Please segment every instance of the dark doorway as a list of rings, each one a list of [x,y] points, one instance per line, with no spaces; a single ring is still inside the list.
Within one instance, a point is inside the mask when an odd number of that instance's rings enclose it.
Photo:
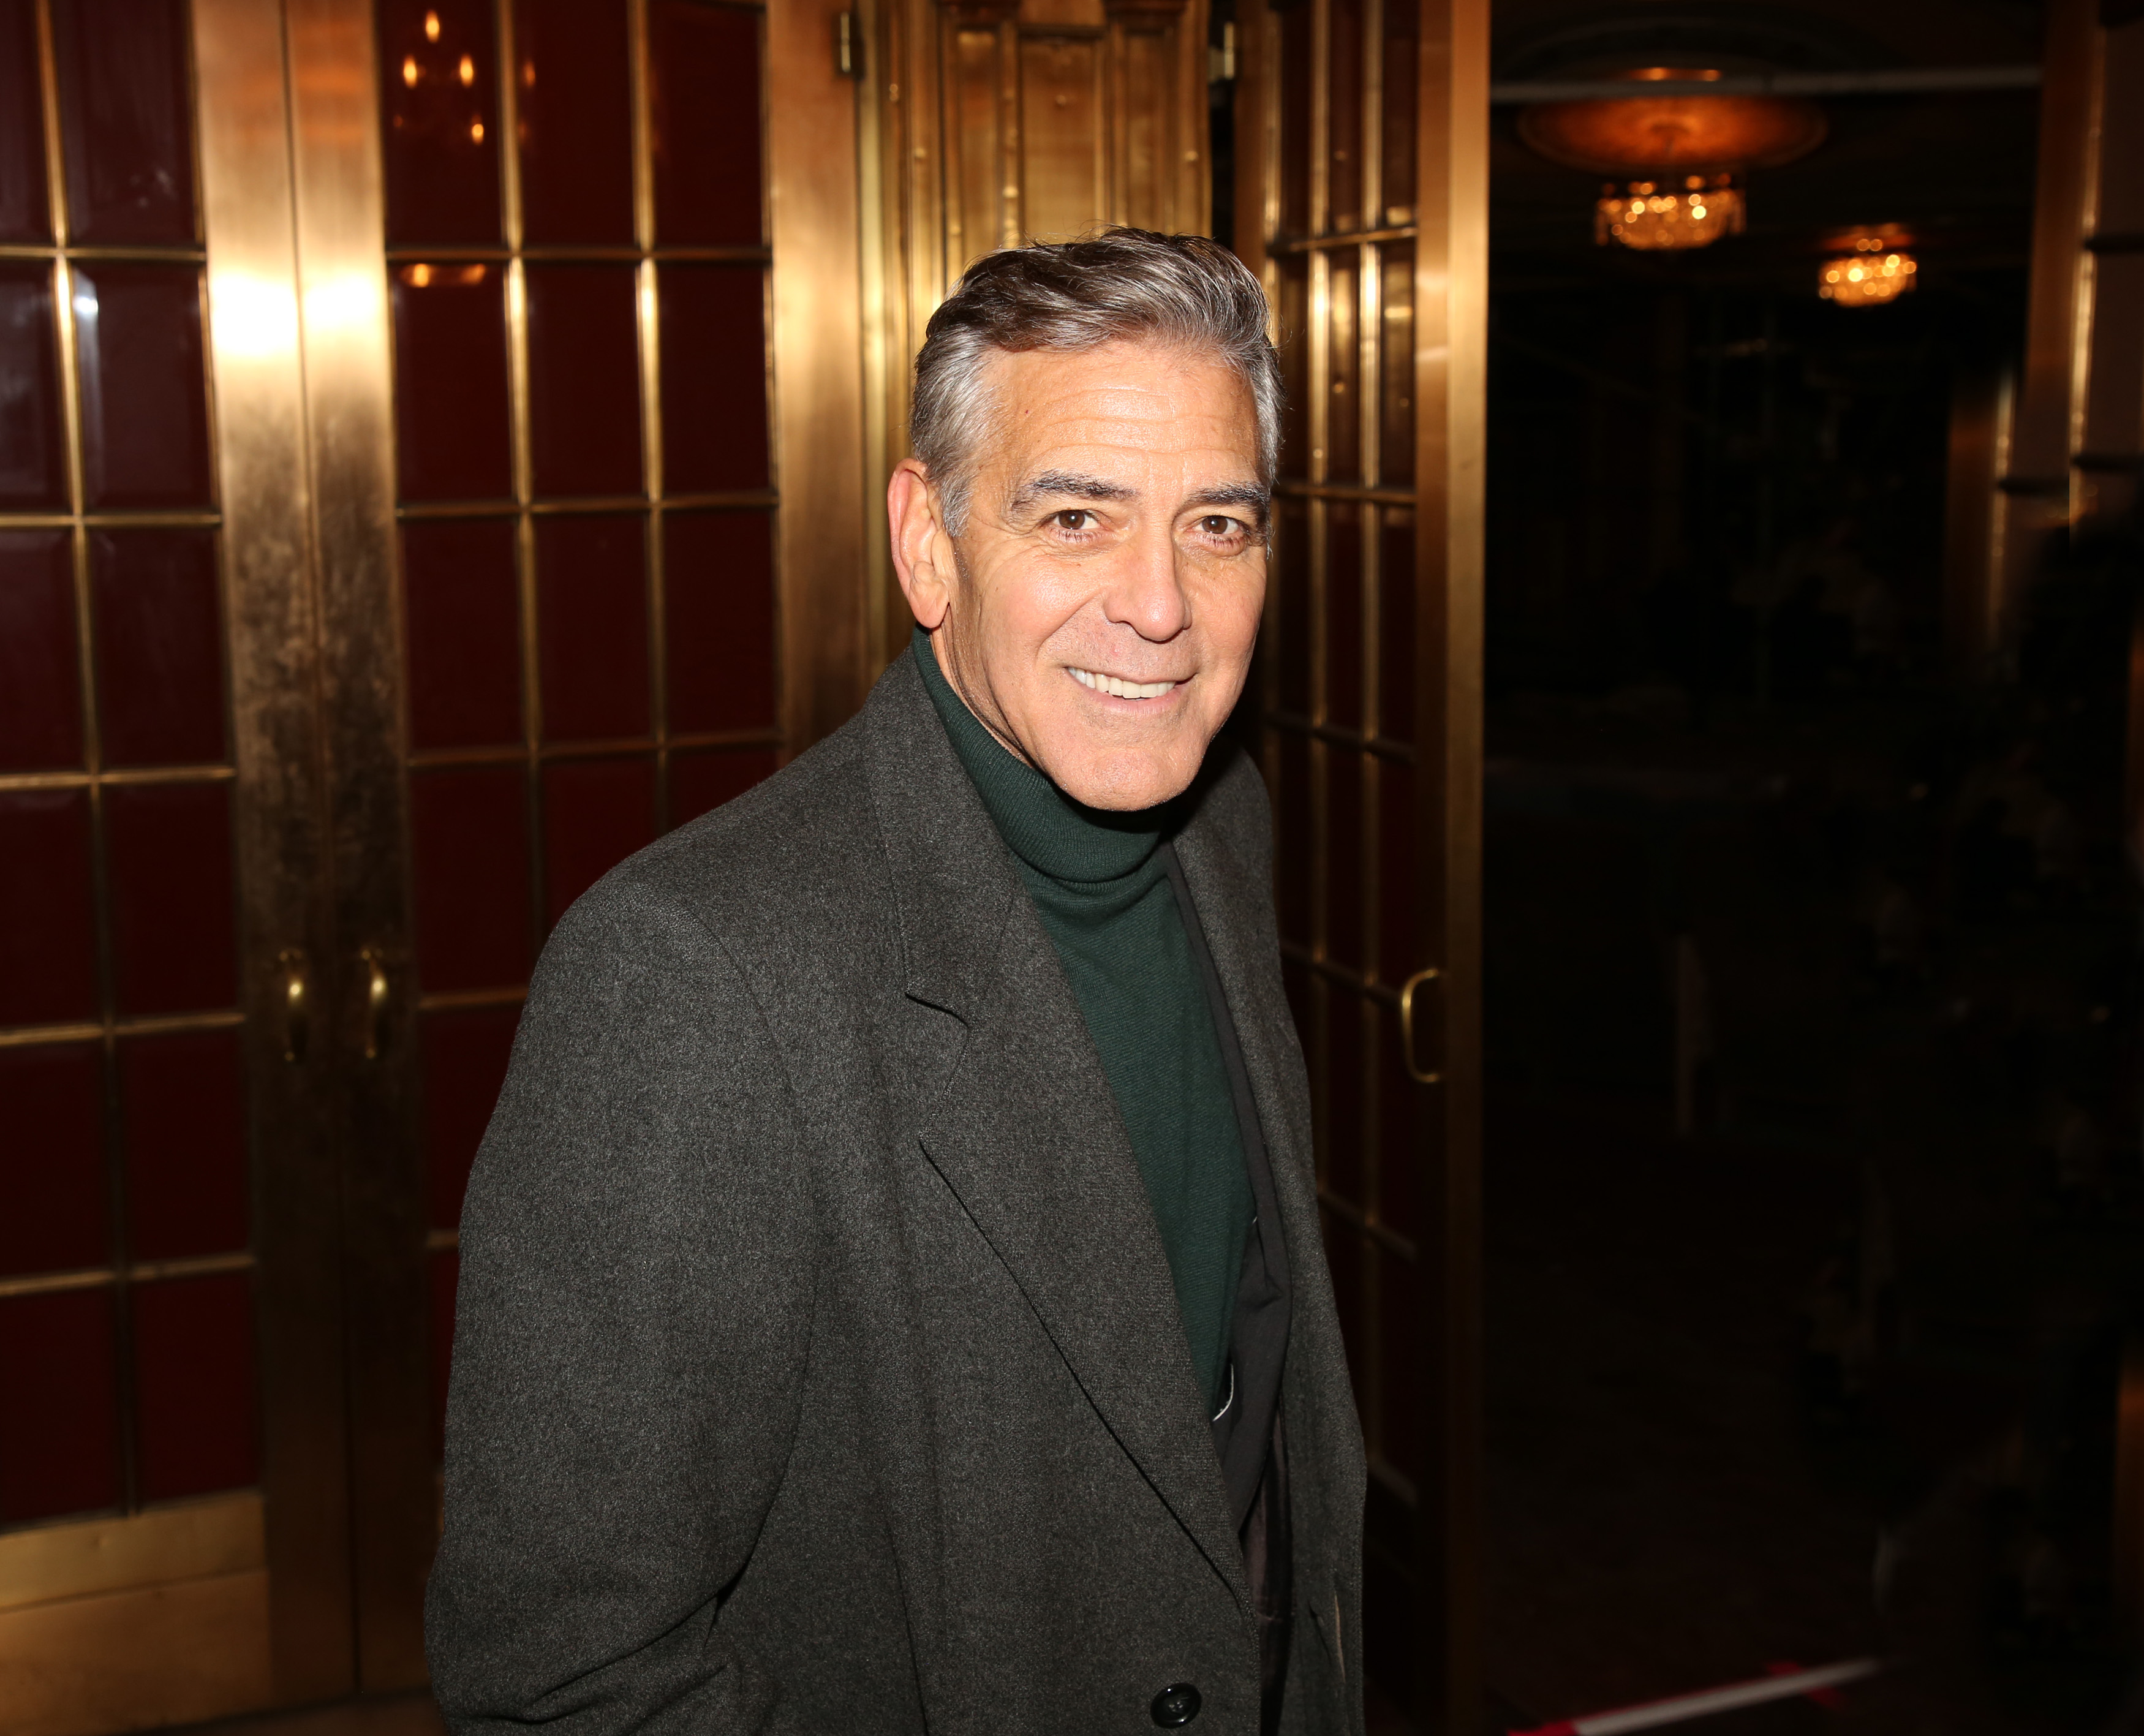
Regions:
[[[1544,162],[1498,110],[1493,176],[1486,900],[1489,1676],[1524,1726],[1802,1667],[1877,1657],[1884,1672],[1844,1694],[1838,1728],[1999,1732],[2099,1730],[2120,1712],[2132,1669],[2114,1560],[2117,1389],[2144,1274],[2144,1196],[2135,1102],[2137,902],[2122,844],[2124,721],[2136,548],[2116,533],[2052,544],[1993,657],[1977,648],[1957,574],[1973,558],[1971,454],[2024,344],[2037,102],[2029,91],[1835,100],[1828,142],[1796,164],[1749,178],[1749,230],[1701,250],[1644,253],[1593,242],[1599,178]],[[1599,77],[1613,63],[1812,68],[2035,62],[2040,25],[2027,7],[1834,7],[1620,18],[1514,0],[1497,10],[1499,79]],[[1915,291],[1884,307],[1842,307],[1816,295],[1826,244],[1858,224],[1911,230],[1919,268]],[[1818,1729],[1829,1714],[1799,1699],[1718,1719],[1709,1729]]]

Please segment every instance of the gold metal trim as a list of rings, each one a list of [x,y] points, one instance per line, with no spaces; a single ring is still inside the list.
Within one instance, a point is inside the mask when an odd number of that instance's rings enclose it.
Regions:
[[[502,500],[409,503],[397,506],[395,516],[404,521],[514,517],[525,513],[538,516],[558,516],[643,513],[658,504],[665,511],[766,509],[777,506],[780,499],[772,489],[681,494],[657,500],[648,496],[590,496],[556,498],[524,503]]]
[[[760,728],[727,732],[689,732],[643,737],[544,743],[534,754],[538,762],[548,763],[648,754],[672,751],[780,745],[783,737],[778,729]],[[522,764],[531,757],[529,748],[504,745],[484,747],[414,750],[404,757],[411,770],[427,770]]]
[[[13,512],[0,514],[0,522],[10,528],[67,528],[79,524],[89,528],[216,528],[222,523],[221,515],[216,511],[106,510],[60,513]]]
[[[1358,1233],[1366,1236],[1403,1260],[1413,1262],[1421,1252],[1415,1240],[1395,1230],[1353,1202],[1322,1185],[1317,1192],[1319,1205]]]
[[[224,518],[221,556],[232,736],[234,844],[240,897],[241,990],[254,1173],[261,1437],[273,1619],[260,1634],[270,1688],[292,1699],[345,1693],[353,1680],[346,1545],[350,1492],[343,1406],[346,1322],[340,1317],[340,1180],[334,1158],[342,1116],[328,1068],[292,1065],[291,955],[302,955],[305,1039],[316,1056],[328,1039],[335,986],[318,682],[322,565],[310,474],[313,444],[305,341],[308,327],[357,316],[365,302],[346,284],[300,276],[291,65],[285,56],[293,13],[283,0],[191,0],[201,209],[206,250],[215,474]]]
[[[526,1000],[527,989],[516,986],[484,990],[429,992],[419,996],[417,1004],[420,1013],[477,1009],[518,1005]]]
[[[859,84],[839,72],[828,50],[836,4],[775,7],[762,16],[766,213],[772,258],[766,290],[772,479],[781,503],[776,518],[777,702],[785,757],[838,728],[858,707],[878,665],[866,638],[866,547],[879,478],[866,485],[862,327],[863,279],[858,162]]]
[[[265,1564],[264,1504],[258,1492],[248,1491],[156,1507],[128,1517],[113,1516],[43,1525],[0,1533],[0,1611],[61,1600],[258,1569]]]
[[[206,260],[205,250],[201,247],[153,244],[133,244],[123,246],[73,246],[61,243],[0,243],[0,260],[46,260],[56,256],[72,260],[201,265]]]
[[[84,1736],[84,1733],[191,1725],[266,1707],[276,1697],[272,1667],[270,1574],[258,1569],[21,1607],[0,1613],[0,1704],[7,1706],[8,1736]]]
[[[386,1047],[390,985],[383,953],[379,947],[367,946],[360,950],[360,960],[365,973],[365,1004],[363,1014],[364,1025],[363,1059],[369,1064],[378,1060]]]
[[[1414,489],[1284,479],[1276,482],[1274,491],[1276,497],[1365,503],[1404,507],[1414,505],[1417,497]]]
[[[1398,1006],[1402,1056],[1408,1076],[1419,1084],[1433,1085],[1443,1083],[1443,1074],[1440,1071],[1422,1069],[1416,1060],[1414,1008],[1416,994],[1423,985],[1442,980],[1443,972],[1433,965],[1417,971],[1405,980],[1398,993]]]
[[[636,263],[650,259],[658,262],[766,264],[772,262],[772,249],[765,245],[634,245],[588,243],[566,245],[532,244],[519,250],[490,244],[446,243],[436,245],[392,246],[385,250],[390,265],[413,263],[506,262],[517,256],[535,263]]]
[[[300,949],[286,948],[279,955],[278,964],[281,975],[281,1005],[284,1034],[283,1059],[286,1064],[300,1064],[305,1058],[310,1041],[310,1008],[305,954]]]
[[[161,1036],[241,1028],[245,1016],[237,1011],[221,1010],[187,1014],[122,1017],[107,1019],[0,1029],[0,1049],[22,1048],[89,1042],[110,1042],[129,1038]]]
[[[0,791],[228,782],[235,780],[235,769],[227,765],[129,768],[88,771],[73,771],[0,774]]]
[[[315,1265],[296,1238],[265,1250],[273,1268],[263,1276],[293,1315],[331,1311],[344,1322],[340,1361],[322,1369],[307,1412],[294,1406],[281,1423],[315,1431],[346,1459],[332,1505],[280,1515],[270,1541],[277,1586],[294,1570],[333,1575],[334,1585],[278,1625],[278,1689],[293,1699],[414,1685],[424,1679],[419,1602],[432,1547],[428,1373],[420,1235],[422,1188],[409,1087],[410,1044],[395,1044],[374,1066],[358,1064],[370,1007],[362,948],[373,947],[393,977],[409,969],[408,816],[399,754],[405,733],[399,668],[403,618],[394,509],[393,400],[375,17],[371,0],[285,0],[299,271],[306,288],[304,351],[309,494],[318,549],[320,721],[328,857],[323,932],[311,950],[323,979],[318,1014],[335,1119],[307,1159],[337,1191],[325,1226],[333,1255]],[[501,127],[501,155],[511,164],[514,133]]]
[[[210,1276],[252,1270],[256,1263],[251,1253],[237,1253],[136,1262],[118,1269],[97,1267],[0,1278],[0,1298],[57,1293]]]
[[[1419,232],[1417,226],[1410,225],[1364,231],[1355,231],[1293,237],[1277,237],[1267,244],[1269,253],[1276,255],[1301,255],[1347,250],[1366,244],[1378,244],[1414,240]]]

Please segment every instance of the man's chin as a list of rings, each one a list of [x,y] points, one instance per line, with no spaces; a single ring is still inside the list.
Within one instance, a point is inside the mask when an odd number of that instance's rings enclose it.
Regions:
[[[1203,756],[1174,752],[1132,756],[1120,751],[1104,757],[1048,769],[1059,789],[1084,806],[1111,812],[1134,812],[1159,806],[1182,794],[1196,777]]]

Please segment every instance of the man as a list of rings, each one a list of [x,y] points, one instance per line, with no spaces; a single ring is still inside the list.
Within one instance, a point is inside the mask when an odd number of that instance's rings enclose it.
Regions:
[[[887,498],[896,563],[919,631],[853,722],[764,785],[623,864],[570,911],[546,948],[465,1206],[442,1541],[428,1610],[436,1694],[458,1730],[826,1733],[1360,1730],[1360,1443],[1318,1232],[1305,1079],[1279,980],[1265,799],[1249,762],[1213,741],[1240,694],[1260,617],[1281,391],[1256,280],[1212,242],[1123,231],[980,260],[934,317],[917,366],[912,447]]]

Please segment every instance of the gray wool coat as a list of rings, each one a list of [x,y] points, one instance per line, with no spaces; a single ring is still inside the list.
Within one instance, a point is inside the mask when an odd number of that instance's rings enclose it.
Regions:
[[[466,1201],[447,1436],[445,1525],[427,1600],[434,1693],[456,1731],[897,1735],[1151,1731],[1154,1694],[1188,1681],[1204,1701],[1191,1732],[1258,1736],[1259,1654],[1243,1565],[1164,1253],[1127,1136],[1057,956],[906,656],[851,723],[766,783],[623,864],[569,911],[545,949]],[[1305,1073],[1282,989],[1269,889],[1270,816],[1255,770],[1233,746],[1216,746],[1177,849],[1233,1016],[1273,1166],[1295,1296],[1282,1397],[1293,1505],[1294,1611],[1283,1730],[1360,1732],[1362,1446],[1319,1238]]]

